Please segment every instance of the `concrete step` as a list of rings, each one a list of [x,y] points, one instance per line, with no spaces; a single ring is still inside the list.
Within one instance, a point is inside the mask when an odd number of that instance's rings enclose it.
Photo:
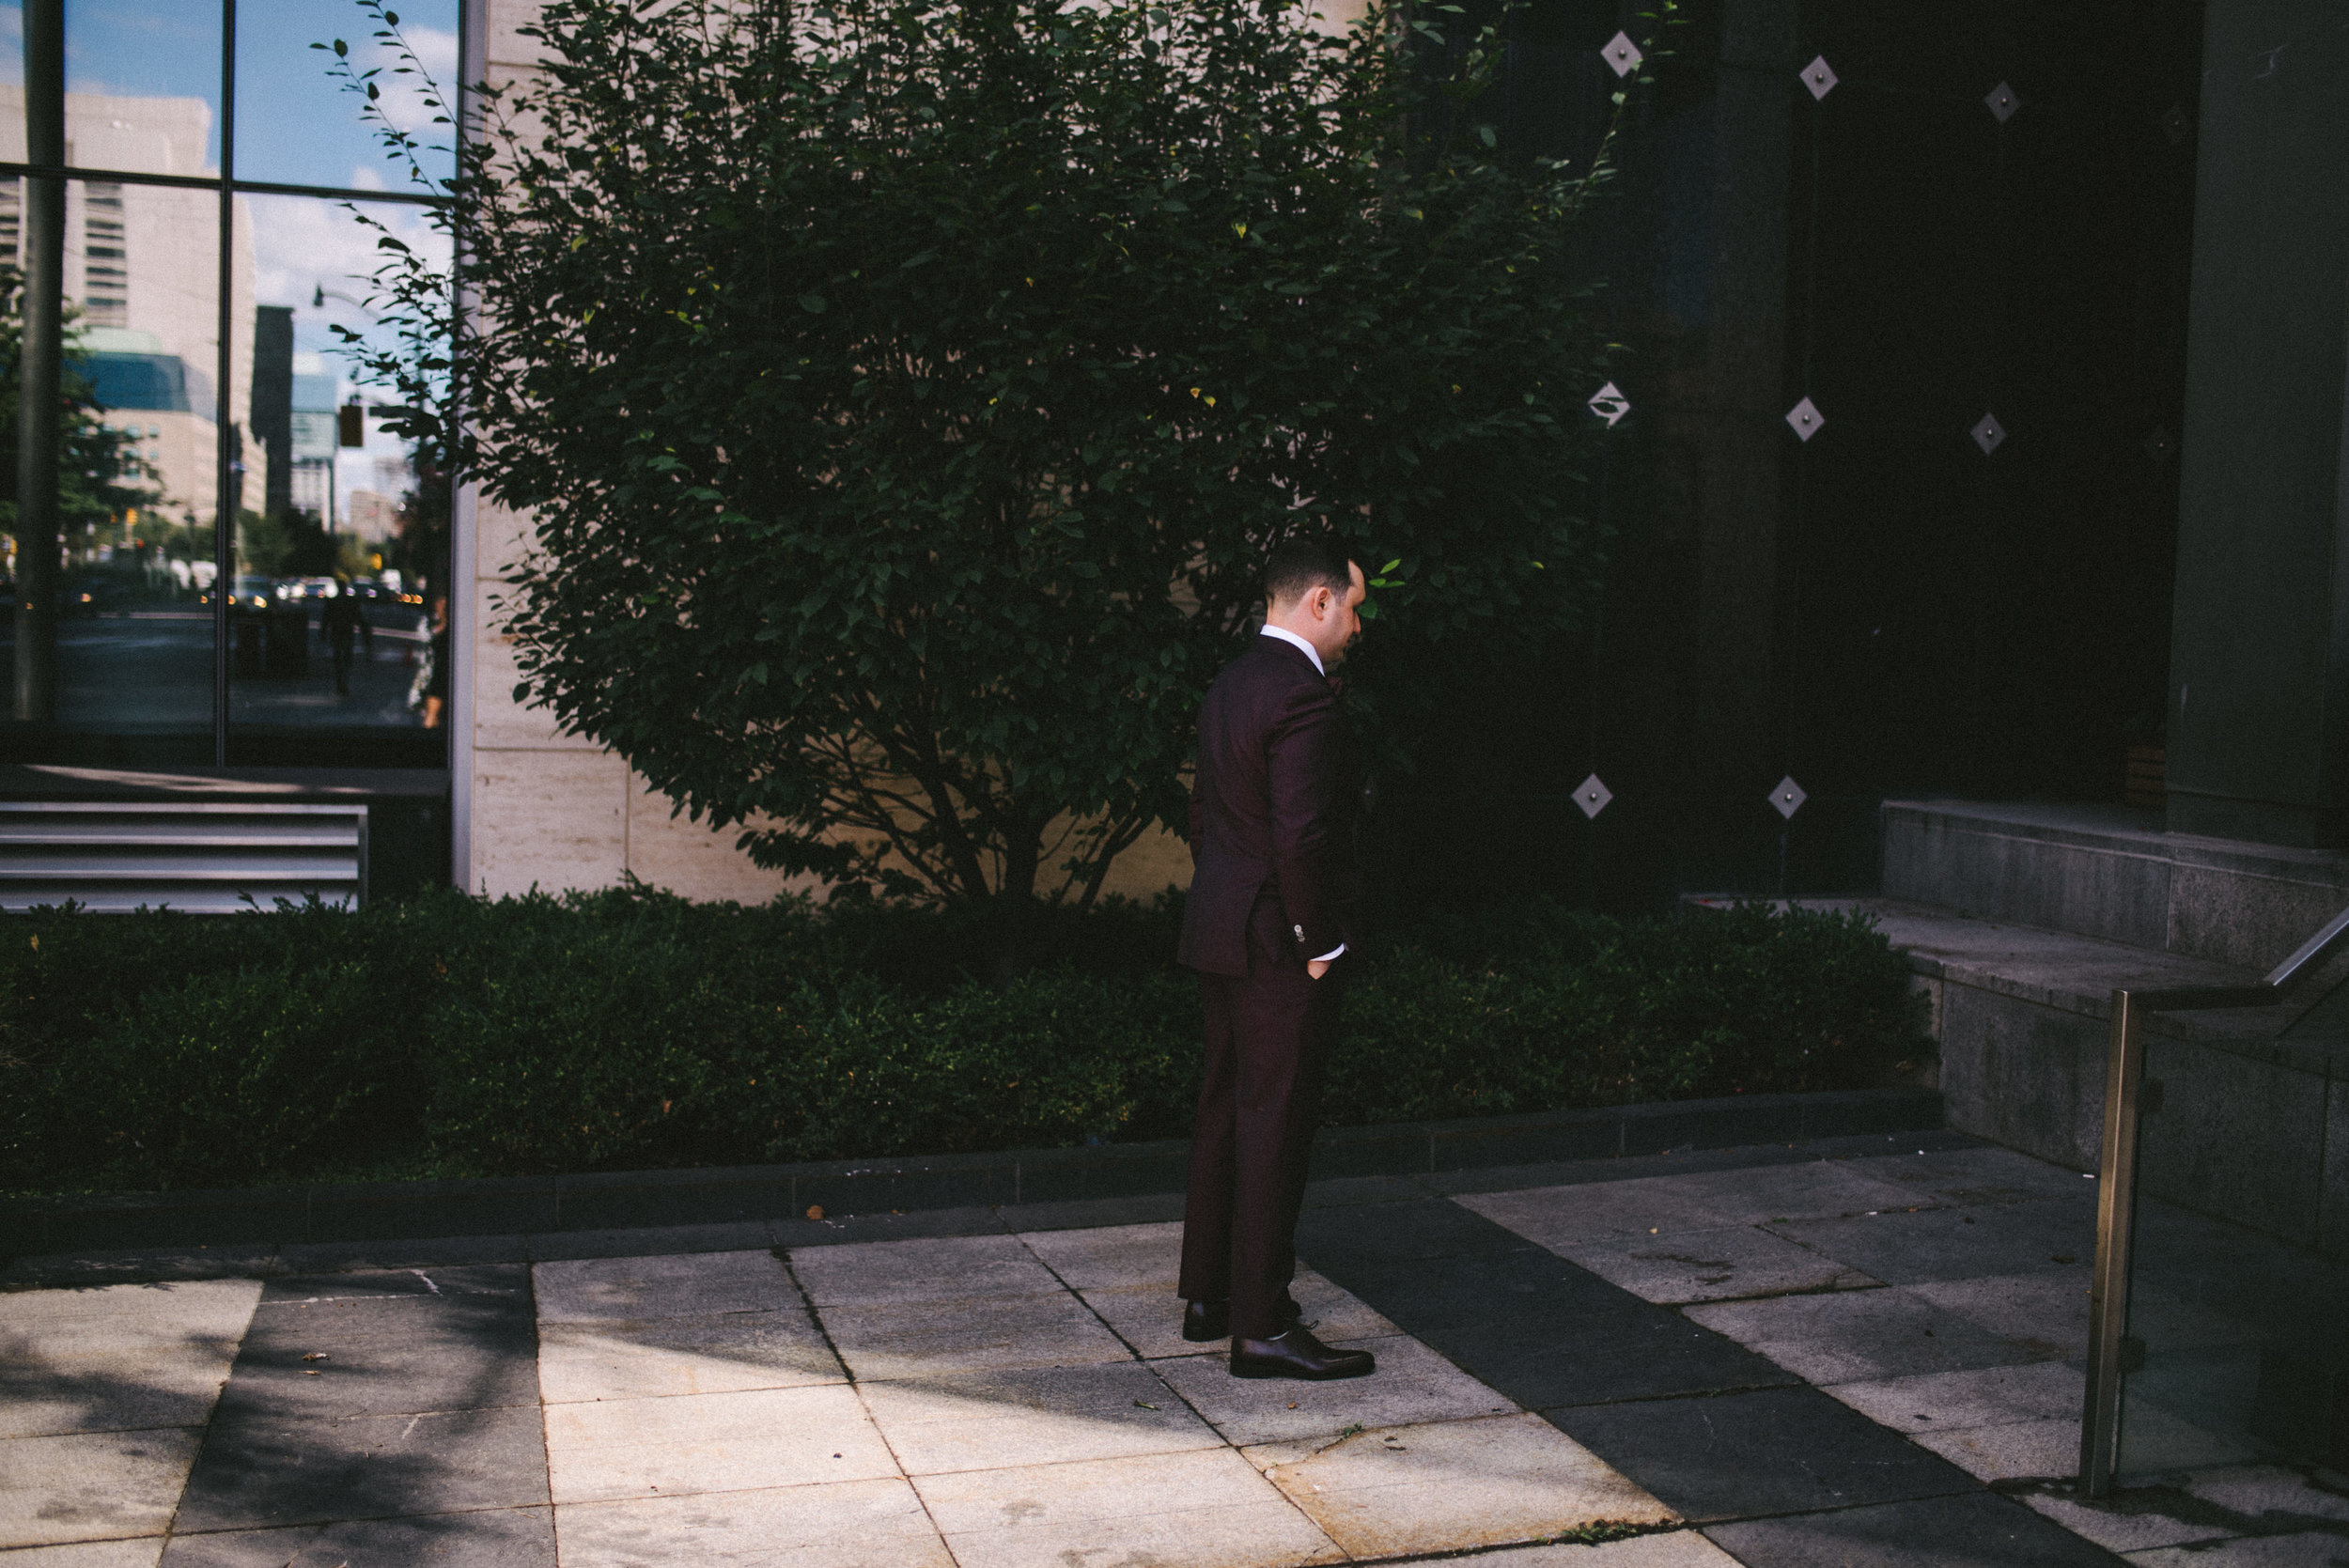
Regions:
[[[2096,1169],[2101,1150],[2111,990],[2249,984],[2260,969],[1889,898],[1788,900],[1795,908],[1863,912],[1906,956],[1931,1003],[1931,1031],[1940,1047],[1937,1077],[1950,1126],[2085,1172]],[[2349,1029],[2342,1026],[2349,987],[2329,992],[2322,975],[2282,1006],[2152,1015],[2147,1023],[2147,1079],[2162,1083],[2162,1110],[2145,1117],[2139,1151],[2142,1191],[2338,1256],[2349,1256]],[[1731,901],[1700,897],[1700,908]]]
[[[1998,922],[2007,922],[2263,971],[2282,959],[2349,903],[2349,854],[2164,832],[2157,815],[2111,805],[1919,800],[1886,802],[1882,809],[1884,866],[1881,892],[1889,900]]]

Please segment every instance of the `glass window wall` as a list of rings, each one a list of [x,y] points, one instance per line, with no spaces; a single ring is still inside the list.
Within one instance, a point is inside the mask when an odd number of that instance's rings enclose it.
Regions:
[[[334,732],[420,730],[436,672],[425,593],[446,575],[447,491],[412,444],[384,427],[395,404],[390,394],[353,380],[343,331],[372,340],[379,331],[363,284],[380,231],[360,222],[359,213],[421,252],[445,259],[445,244],[418,208],[260,194],[239,198],[239,223],[249,226],[256,254],[256,352],[251,421],[266,479],[249,484],[236,539],[238,569],[266,603],[240,617],[231,670],[231,747],[289,752]]]
[[[445,732],[427,723],[453,673],[425,610],[448,575],[450,489],[431,460],[387,428],[397,394],[364,383],[334,328],[375,332],[366,279],[379,255],[371,221],[422,250],[436,246],[426,198],[329,72],[334,58],[310,43],[350,39],[361,67],[384,65],[384,112],[428,145],[426,173],[445,176],[449,132],[350,0],[66,0],[64,306],[54,719],[1,710],[0,760],[132,765],[446,766]],[[0,259],[8,291],[0,334],[12,392],[19,379],[28,137],[23,2],[0,5]],[[455,94],[460,19],[456,0],[399,6],[401,33],[443,92]],[[8,577],[18,576],[12,487],[0,503]],[[16,620],[0,627],[0,663],[14,692]],[[234,57],[234,120],[224,116],[224,49]]]

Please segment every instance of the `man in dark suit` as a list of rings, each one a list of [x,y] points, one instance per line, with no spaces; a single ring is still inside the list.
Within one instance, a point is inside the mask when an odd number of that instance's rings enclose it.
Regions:
[[[1358,632],[1366,588],[1361,568],[1332,540],[1297,538],[1275,547],[1266,567],[1267,617],[1260,636],[1213,681],[1199,716],[1197,766],[1189,815],[1194,868],[1177,958],[1202,975],[1207,1061],[1191,1156],[1180,1282],[1187,1340],[1231,1338],[1230,1368],[1235,1376],[1323,1379],[1365,1375],[1376,1368],[1371,1354],[1326,1347],[1300,1322],[1289,1287],[1295,1271],[1294,1238],[1327,1056],[1332,1047],[1361,891],[1355,834],[1362,802],[1361,768],[1330,674]]]

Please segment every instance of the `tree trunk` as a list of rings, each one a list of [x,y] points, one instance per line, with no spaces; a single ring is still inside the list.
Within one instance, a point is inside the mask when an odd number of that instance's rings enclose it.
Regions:
[[[991,983],[1000,988],[1027,972],[1036,959],[1036,905],[1034,886],[1041,857],[1041,829],[1021,824],[1006,831],[1002,883],[993,895]]]

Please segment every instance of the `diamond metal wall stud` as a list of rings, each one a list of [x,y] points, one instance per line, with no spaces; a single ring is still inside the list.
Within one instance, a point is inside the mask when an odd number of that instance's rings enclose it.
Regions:
[[[1987,412],[1971,429],[1972,438],[1985,455],[1992,453],[2006,438],[2006,433],[1994,415]]]
[[[2171,438],[2164,428],[2156,427],[2148,433],[2141,444],[2142,449],[2157,466],[2166,462],[2172,449]]]
[[[1612,795],[1595,771],[1575,789],[1575,802],[1587,817],[1594,820],[1612,799]]]
[[[1806,87],[1814,99],[1823,101],[1838,83],[1838,78],[1822,54],[1802,70],[1801,78]]]
[[[2193,122],[2182,105],[2174,102],[2158,122],[2172,146],[2183,144],[2192,133]]]
[[[1603,49],[1602,54],[1618,77],[1626,77],[1640,66],[1643,57],[1642,54],[1626,33],[1619,31]]]
[[[1630,411],[1631,405],[1613,381],[1609,381],[1588,401],[1590,409],[1611,428]]]
[[[2006,82],[2002,81],[1986,95],[1984,101],[1999,123],[2004,124],[2021,106],[2019,98]]]
[[[1784,818],[1790,820],[1807,800],[1807,795],[1790,775],[1781,780],[1769,794],[1769,803]]]
[[[1824,426],[1823,416],[1810,398],[1806,396],[1785,414],[1785,420],[1802,441],[1807,442]]]

